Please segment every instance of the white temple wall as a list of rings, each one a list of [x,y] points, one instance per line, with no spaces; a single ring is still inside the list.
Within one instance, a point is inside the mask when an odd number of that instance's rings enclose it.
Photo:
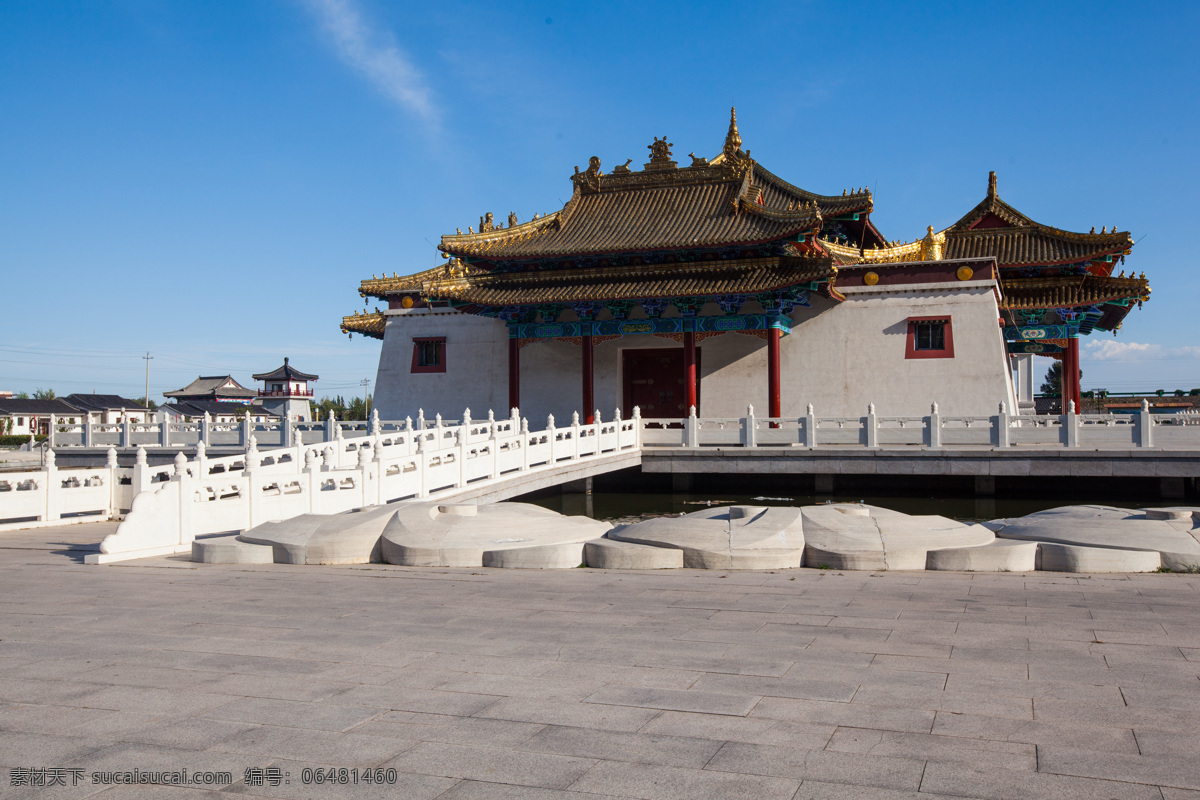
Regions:
[[[781,397],[784,416],[802,416],[809,402],[820,416],[862,416],[872,402],[882,416],[925,416],[934,400],[945,415],[993,415],[1003,400],[1015,411],[1015,396],[999,321],[999,311],[990,282],[981,283],[851,294],[840,304],[813,295],[813,307],[794,310],[792,333],[781,339]],[[375,401],[382,418],[416,417],[418,409],[455,418],[468,406],[477,419],[493,409],[499,417],[508,413],[507,332],[501,321],[453,312],[389,314],[380,361]],[[700,340],[700,415],[710,417],[740,417],[751,403],[760,416],[768,413],[767,343],[764,339],[735,332]],[[539,426],[551,412],[559,425],[568,425],[573,411],[582,413],[581,346],[568,341],[545,341],[520,348],[521,412]],[[682,348],[680,343],[664,337],[643,335],[605,341],[593,349],[593,402],[607,420],[618,406],[627,417],[633,411],[623,403],[622,353],[636,348]],[[953,358],[905,358],[909,317],[949,316],[954,350]],[[413,337],[446,336],[446,373],[411,373]]]
[[[417,309],[412,311],[388,313],[375,386],[374,403],[382,419],[416,418],[422,408],[431,419],[437,413],[456,420],[466,407],[478,418],[485,418],[488,408],[494,409],[498,416],[507,416],[507,329],[502,321],[441,309]],[[445,354],[446,372],[412,374],[413,337],[446,337]]]

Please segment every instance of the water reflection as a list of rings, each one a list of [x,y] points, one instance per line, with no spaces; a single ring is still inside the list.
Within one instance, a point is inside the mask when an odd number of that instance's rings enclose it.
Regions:
[[[1165,502],[1114,501],[1108,498],[1086,497],[1062,499],[994,497],[917,497],[808,494],[783,497],[724,492],[719,494],[596,491],[592,493],[544,494],[519,498],[523,502],[530,502],[567,515],[583,515],[597,519],[628,521],[655,516],[691,513],[712,505],[804,506],[830,502],[862,502],[913,515],[940,515],[966,522],[976,522],[1005,517],[1016,517],[1055,507],[1092,503],[1130,508],[1161,505]]]

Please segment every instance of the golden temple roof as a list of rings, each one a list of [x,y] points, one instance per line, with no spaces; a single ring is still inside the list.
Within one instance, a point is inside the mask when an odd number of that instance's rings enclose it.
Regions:
[[[440,249],[455,256],[507,259],[593,255],[672,249],[694,249],[776,241],[818,228],[826,217],[871,211],[872,199],[869,190],[848,191],[842,197],[810,193],[789,184],[756,163],[742,147],[734,115],[722,153],[710,161],[693,155],[691,165],[679,168],[671,158],[670,143],[658,137],[650,147],[652,155],[642,172],[630,170],[627,163],[602,173],[600,158],[592,156],[586,171],[575,170],[573,196],[560,211],[520,224],[510,215],[508,228],[494,223],[490,213],[480,221],[480,231],[443,236]]]

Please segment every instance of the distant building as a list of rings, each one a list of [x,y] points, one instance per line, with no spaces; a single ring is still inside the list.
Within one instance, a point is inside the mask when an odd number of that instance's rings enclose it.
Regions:
[[[82,415],[81,421],[89,421],[95,424],[113,424],[122,422],[126,419],[134,423],[144,423],[150,421],[150,412],[138,401],[116,395],[94,394],[85,394],[75,393],[62,399]]]
[[[318,375],[304,373],[290,366],[289,359],[285,356],[283,365],[272,372],[252,375],[253,379],[264,382],[264,388],[258,392],[259,400],[263,408],[278,416],[299,421],[311,421],[310,401],[313,396],[313,390],[308,387],[309,382],[318,380]]]
[[[163,393],[164,397],[172,398],[178,401],[217,401],[231,403],[249,404],[257,398],[258,394],[255,390],[244,387],[229,375],[223,376],[201,376],[188,385],[178,390]]]
[[[7,435],[49,435],[52,419],[70,424],[75,424],[81,421],[81,417],[86,418],[85,414],[63,400],[59,399],[48,400],[0,398],[0,433]]]
[[[200,421],[207,412],[212,423],[240,423],[248,413],[252,422],[272,422],[280,417],[259,405],[209,400],[184,400],[161,405],[154,414],[157,421],[182,422]]]

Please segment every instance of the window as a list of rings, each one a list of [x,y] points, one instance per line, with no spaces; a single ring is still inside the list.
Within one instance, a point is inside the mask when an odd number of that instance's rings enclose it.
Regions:
[[[414,344],[411,373],[446,373],[446,358],[445,337],[417,337],[412,340]]]
[[[947,316],[939,317],[908,317],[907,341],[905,355],[905,359],[946,358],[954,358],[951,317]]]

